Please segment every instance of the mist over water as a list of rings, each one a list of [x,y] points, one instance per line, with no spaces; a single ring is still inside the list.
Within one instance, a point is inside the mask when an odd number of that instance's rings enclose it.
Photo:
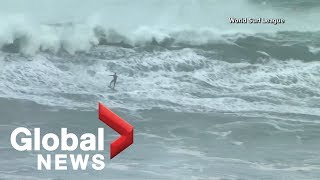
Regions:
[[[29,127],[38,126],[56,131],[60,126],[73,128],[78,132],[94,129],[100,125],[87,122],[96,121],[97,102],[102,102],[125,118],[136,127],[135,146],[124,152],[123,156],[111,161],[106,170],[98,173],[91,171],[71,173],[67,172],[51,172],[39,173],[32,168],[34,160],[32,155],[26,154],[17,161],[7,159],[17,153],[6,146],[0,146],[0,158],[7,158],[0,165],[0,177],[7,179],[45,179],[49,178],[74,179],[126,179],[204,179],[317,179],[320,175],[319,155],[320,93],[320,26],[318,22],[320,5],[318,1],[290,1],[198,0],[143,0],[135,1],[123,0],[69,1],[37,0],[32,1],[14,0],[1,0],[0,5],[0,98],[0,112],[4,114],[0,121],[0,132],[9,132],[0,139],[0,144],[6,144],[11,129],[19,124]],[[284,18],[285,24],[230,24],[229,18],[260,18]],[[107,87],[114,71],[119,75],[116,92]]]
[[[239,0],[241,1],[232,0],[227,3],[223,1],[195,1],[191,0],[183,1],[160,1],[156,0],[152,1],[141,1],[137,2],[127,1],[113,1],[109,0],[105,1],[100,0],[93,3],[88,1],[32,1],[34,2],[16,1],[1,1],[0,25],[1,29],[0,34],[0,45],[16,43],[20,52],[27,54],[34,54],[39,51],[43,50],[47,50],[55,52],[62,48],[70,53],[77,51],[87,51],[91,47],[98,44],[101,39],[101,32],[108,43],[118,43],[123,42],[132,45],[148,42],[153,38],[158,41],[162,41],[166,39],[176,39],[177,42],[185,42],[206,44],[206,43],[223,39],[225,34],[233,36],[240,33],[250,34],[263,33],[275,33],[281,31],[298,31],[303,32],[310,31],[314,32],[319,30],[319,26],[315,17],[319,17],[319,12],[317,8],[306,10],[298,10],[294,8],[285,9],[281,8],[281,3],[263,1],[258,3],[249,1]],[[249,18],[278,18],[285,19],[287,23],[280,25],[255,25],[239,24],[235,25],[229,23],[229,18],[233,17],[240,18],[244,17]],[[75,42],[81,40],[81,45]],[[98,27],[100,33],[96,33]]]

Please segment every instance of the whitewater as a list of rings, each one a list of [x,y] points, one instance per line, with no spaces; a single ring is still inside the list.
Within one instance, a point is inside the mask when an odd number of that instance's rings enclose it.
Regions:
[[[200,179],[249,179],[319,179],[320,175],[320,129],[320,26],[318,22],[320,5],[318,1],[287,1],[211,0],[198,1],[194,0],[147,0],[131,1],[125,0],[69,1],[51,0],[42,1],[2,0],[0,5],[0,132],[5,133],[0,138],[0,179]],[[11,130],[22,125],[31,129],[36,126],[49,131],[56,131],[63,126],[75,132],[91,131],[100,126],[96,113],[98,102],[102,102],[135,126],[135,144],[117,158],[107,162],[105,171],[97,172],[93,170],[80,172],[64,171],[55,172],[51,171],[39,172],[34,168],[34,153],[20,154],[10,148],[9,140]],[[274,24],[231,24],[229,18],[265,18],[284,19],[286,23]],[[115,71],[119,76],[115,92],[107,87]]]

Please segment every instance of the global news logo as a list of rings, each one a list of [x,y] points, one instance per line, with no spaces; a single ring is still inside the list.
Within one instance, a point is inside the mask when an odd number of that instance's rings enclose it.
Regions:
[[[68,164],[71,164],[73,170],[85,170],[88,168],[88,164],[91,164],[92,169],[97,170],[101,170],[105,168],[105,158],[104,153],[105,149],[104,140],[104,128],[97,128],[97,135],[90,133],[84,133],[79,138],[76,134],[69,132],[67,128],[61,128],[60,136],[53,133],[47,133],[41,137],[41,128],[34,128],[33,133],[28,129],[24,127],[19,127],[11,132],[10,142],[13,148],[18,151],[31,151],[40,152],[37,155],[37,170],[68,170]],[[110,145],[110,160],[117,155],[132,144],[133,144],[134,131],[134,127],[124,120],[101,103],[100,102],[98,111],[100,120],[120,134],[120,137],[114,140]],[[72,152],[79,150],[84,153],[73,154]],[[45,155],[41,152],[44,150],[49,152]],[[96,154],[89,154],[89,152],[100,152]],[[53,153],[58,150],[60,153]]]

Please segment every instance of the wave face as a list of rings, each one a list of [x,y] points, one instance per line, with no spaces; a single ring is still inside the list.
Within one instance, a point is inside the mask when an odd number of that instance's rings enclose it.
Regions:
[[[1,0],[0,8],[0,97],[20,101],[29,100],[53,109],[69,109],[81,119],[79,127],[86,127],[87,120],[82,118],[82,113],[96,111],[98,100],[137,121],[137,139],[141,140],[136,147],[150,147],[155,149],[134,159],[129,159],[119,162],[121,177],[133,169],[139,171],[135,178],[146,177],[157,179],[189,179],[208,179],[214,177],[225,179],[316,179],[319,175],[319,148],[317,140],[319,136],[320,98],[320,25],[315,17],[319,17],[319,1],[293,1],[261,0],[257,1],[231,0],[227,2],[222,0],[143,0],[135,1],[123,0],[69,1],[49,0],[20,1],[16,0]],[[283,18],[287,23],[276,25],[261,25],[229,24],[229,17],[248,17]],[[49,125],[58,117],[65,118],[67,111],[53,111],[42,117],[51,117]],[[119,75],[116,92],[107,87],[114,71]],[[27,122],[31,127],[35,124],[45,124],[40,115],[35,123]],[[1,171],[5,178],[14,178],[14,174]],[[29,176],[32,180],[34,175],[23,172],[17,179]],[[62,124],[75,124],[72,118],[69,122],[58,122]],[[67,173],[63,177],[75,179],[80,177],[72,177]],[[170,168],[178,171],[167,173]],[[12,122],[12,127],[21,122]],[[33,163],[28,156],[28,164]],[[57,177],[53,172],[49,177]],[[196,177],[197,172],[204,176]],[[29,114],[38,114],[37,110]],[[0,107],[4,104],[0,99]],[[30,109],[37,105],[31,104]]]
[[[153,1],[141,0],[137,3],[125,0],[99,0],[94,2],[80,2],[73,0],[67,2],[61,1],[45,1],[35,0],[31,3],[16,1],[3,0],[0,5],[0,47],[7,52],[19,52],[30,56],[42,51],[56,52],[65,51],[71,54],[81,51],[88,51],[94,46],[105,44],[118,45],[128,47],[142,46],[146,44],[156,44],[166,47],[190,45],[195,46],[220,43],[227,44],[240,42],[239,46],[252,45],[260,42],[260,48],[271,48],[263,46],[278,46],[293,45],[291,40],[299,36],[302,42],[298,42],[288,53],[297,52],[308,53],[308,58],[315,59],[314,55],[306,51],[306,46],[299,47],[300,43],[318,42],[320,25],[315,17],[320,17],[317,2],[303,4],[292,1],[285,3],[281,3],[274,1],[256,1],[232,0],[227,3],[220,1],[205,0],[200,2],[191,0],[182,1],[178,0]],[[276,25],[266,25],[230,24],[228,19],[233,17],[262,18],[281,18],[286,20],[286,24]],[[242,40],[243,36],[258,35],[265,37],[272,36],[269,43],[266,39],[252,39]]]

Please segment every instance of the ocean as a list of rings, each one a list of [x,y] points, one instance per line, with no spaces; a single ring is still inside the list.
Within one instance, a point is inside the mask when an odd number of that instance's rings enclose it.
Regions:
[[[320,180],[320,25],[320,2],[315,0],[280,1],[276,0],[197,0],[98,0],[94,1],[58,0],[1,0],[0,6],[0,179],[34,179],[71,180],[75,179],[152,180]],[[97,171],[90,169],[83,171],[72,171],[37,170],[37,151],[17,152],[10,144],[10,134],[16,127],[41,128],[43,132],[58,132],[65,127],[79,135],[85,132],[96,132],[98,127],[105,127],[107,145],[118,135],[98,120],[98,102],[101,102],[135,127],[134,144],[113,159],[108,159],[108,146],[105,153],[107,158],[105,170]],[[230,18],[249,18],[283,19],[285,23],[275,24],[230,23]],[[115,91],[108,87],[114,72],[118,75]]]

